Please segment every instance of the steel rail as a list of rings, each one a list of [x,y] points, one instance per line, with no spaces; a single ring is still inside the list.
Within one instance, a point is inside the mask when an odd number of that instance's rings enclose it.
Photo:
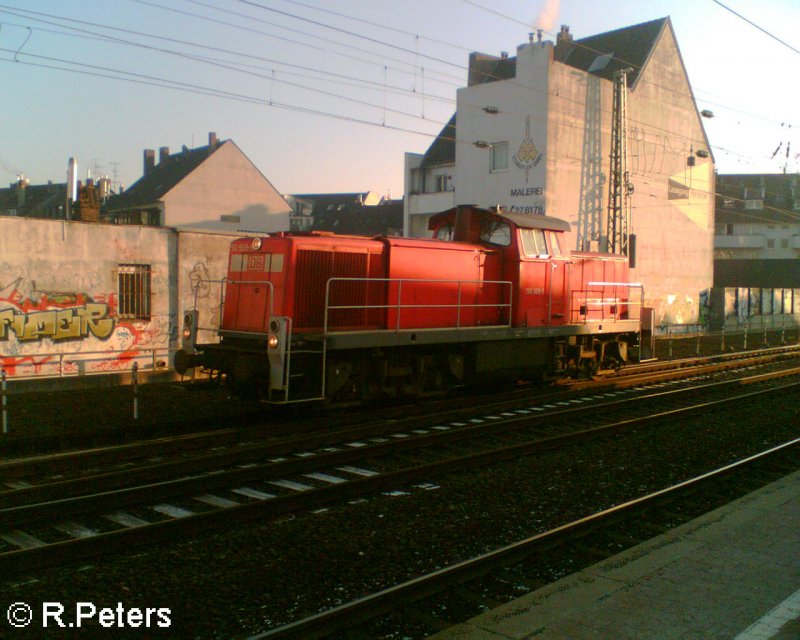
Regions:
[[[0,478],[8,480],[39,472],[63,472],[80,465],[115,464],[149,456],[168,454],[191,447],[211,446],[228,442],[235,436],[250,437],[255,434],[250,430],[238,428],[223,429],[158,438],[136,442],[80,450],[30,456],[0,461]],[[618,388],[626,388],[637,384],[713,372],[709,370],[693,368],[704,363],[710,366],[720,363],[720,356],[714,356],[709,358],[694,358],[678,361],[667,361],[654,373],[644,373],[652,370],[652,364],[643,369],[629,370],[608,378],[602,377],[599,383]],[[746,356],[731,354],[724,356],[721,362],[734,361],[732,368],[744,367],[752,363],[766,363],[787,352],[787,348],[769,350],[776,353],[764,356],[761,351],[751,352]],[[363,437],[365,430],[378,435],[382,431],[373,424],[328,431],[323,438],[325,444],[335,443],[336,438]],[[596,386],[596,382],[580,382],[556,394],[568,393],[572,390]],[[314,434],[305,434],[301,437],[311,442],[310,446],[321,446],[322,442]],[[419,420],[418,416],[394,422],[400,429],[402,423],[414,423]],[[657,371],[677,369],[679,364],[682,373],[669,375]],[[432,417],[429,411],[424,417]],[[292,442],[294,438],[288,438],[286,442]],[[526,402],[534,398],[524,398]]]
[[[248,640],[274,640],[284,638],[299,638],[310,640],[334,633],[389,613],[398,607],[433,595],[453,586],[482,576],[498,568],[512,565],[539,551],[562,544],[564,540],[580,536],[612,519],[653,507],[663,500],[671,500],[688,491],[696,490],[700,485],[743,470],[753,463],[800,446],[800,437],[791,441],[712,471],[602,511],[467,560],[405,582],[300,620],[251,636]]]
[[[121,470],[0,492],[0,515],[18,525],[38,521],[55,510],[66,516],[87,513],[101,493],[109,500],[108,508],[130,505],[142,500],[168,497],[178,491],[188,492],[213,489],[234,482],[248,482],[308,472],[322,466],[333,467],[372,457],[449,443],[490,434],[495,435],[524,428],[535,428],[536,422],[551,423],[556,420],[644,402],[759,382],[774,378],[800,374],[800,368],[723,381],[611,400],[600,401],[591,405],[575,406],[534,415],[523,414],[496,420],[490,424],[468,425],[459,428],[414,435],[404,439],[331,453],[316,454],[312,457],[235,469],[213,475],[185,476],[207,472],[211,469],[262,460],[271,456],[279,456],[331,445],[346,446],[341,439],[332,442],[329,434],[318,436],[305,436],[279,443],[263,443],[221,451],[212,452],[186,460],[170,461],[134,469]],[[395,423],[369,435],[387,435],[398,430]],[[568,433],[556,437],[568,437]]]
[[[484,450],[479,452],[349,481],[343,484],[309,490],[299,494],[277,497],[267,501],[214,510],[128,529],[124,529],[32,548],[0,553],[0,575],[10,575],[63,561],[79,559],[126,550],[132,545],[149,543],[180,533],[192,533],[212,528],[272,517],[299,510],[319,507],[410,483],[421,478],[426,479],[520,457],[598,436],[633,428],[657,419],[690,414],[732,402],[731,397],[624,420],[563,435]],[[56,512],[73,515],[97,509],[98,496],[85,496],[61,501],[0,510],[0,517],[5,522],[29,522],[51,517]],[[174,497],[176,488],[171,482],[157,485],[135,488],[130,491],[115,492],[117,506],[136,495],[134,502],[141,502],[145,497],[154,498],[166,489]],[[790,385],[749,392],[734,399],[741,401],[799,386],[799,382]],[[184,490],[191,485],[198,489],[208,489],[208,482],[218,482],[217,475],[182,480]],[[299,466],[312,463],[311,458],[291,462]],[[104,508],[111,508],[110,496],[102,496]],[[345,453],[365,455],[358,449]]]

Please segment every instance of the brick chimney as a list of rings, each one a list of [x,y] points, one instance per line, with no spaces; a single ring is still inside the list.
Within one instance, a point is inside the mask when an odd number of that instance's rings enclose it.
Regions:
[[[212,151],[217,145],[218,143],[216,132],[209,132],[208,137],[208,145]]]
[[[152,149],[145,149],[143,153],[143,176],[149,175],[153,170],[155,166],[155,151]]]
[[[159,164],[164,164],[168,160],[169,156],[169,147],[164,146],[159,148]]]
[[[29,180],[24,175],[20,175],[15,186],[17,201],[17,206],[22,208],[25,204],[26,200],[26,188],[29,184]]]
[[[561,29],[556,38],[555,55],[555,59],[562,62],[566,60],[573,47],[573,38],[568,25],[561,25]]]

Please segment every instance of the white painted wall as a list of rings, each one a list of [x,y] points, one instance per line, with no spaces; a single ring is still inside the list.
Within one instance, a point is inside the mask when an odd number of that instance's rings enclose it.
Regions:
[[[164,196],[165,226],[188,229],[201,229],[232,233],[242,232],[268,233],[289,230],[289,217],[292,209],[276,189],[230,139],[223,143],[195,170]],[[221,216],[235,216],[238,220],[224,221]]]
[[[552,43],[520,45],[517,52],[517,77],[458,89],[457,133],[454,204],[501,205],[515,211],[559,217],[572,223],[571,248],[577,248],[579,230],[586,227],[586,221],[602,222],[606,217],[613,93],[612,82],[553,60]],[[628,168],[635,191],[631,199],[631,230],[637,237],[637,262],[632,277],[645,285],[645,304],[656,309],[656,323],[695,323],[699,319],[701,293],[711,287],[713,272],[714,165],[712,159],[695,156],[696,150],[710,150],[671,28],[665,29],[637,82],[628,92]],[[508,170],[490,172],[491,148],[478,148],[474,142],[509,142]],[[417,201],[410,199],[409,210],[424,211]],[[599,249],[597,238],[588,248]],[[694,167],[686,161],[694,154]]]
[[[404,162],[405,184],[404,209],[404,237],[430,237],[431,233],[428,229],[428,220],[431,214],[448,210],[455,206],[454,172],[455,165],[438,165],[421,169],[421,164],[424,154],[406,153]],[[448,191],[436,191],[437,176],[444,176],[448,186]],[[419,176],[419,172],[424,172],[424,192],[421,187],[423,181]],[[417,179],[412,178],[415,171],[417,172]]]
[[[549,43],[519,46],[517,53],[516,78],[508,80],[475,85],[459,89],[457,96],[457,114],[455,188],[455,199],[458,204],[470,204],[486,207],[501,205],[516,213],[546,213],[545,190],[547,186],[548,78],[552,62],[553,46]],[[508,143],[507,169],[492,172],[491,165],[494,143]],[[490,147],[480,148],[475,142],[488,143]],[[486,112],[487,108],[496,109],[497,113]]]

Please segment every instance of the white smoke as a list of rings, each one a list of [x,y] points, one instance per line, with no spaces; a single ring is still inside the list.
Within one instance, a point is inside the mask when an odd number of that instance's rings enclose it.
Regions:
[[[557,22],[560,5],[560,0],[545,0],[545,4],[534,21],[534,28],[552,32],[553,29]]]

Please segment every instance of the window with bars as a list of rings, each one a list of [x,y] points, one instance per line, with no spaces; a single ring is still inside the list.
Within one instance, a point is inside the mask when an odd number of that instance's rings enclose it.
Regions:
[[[149,320],[151,316],[151,265],[129,264],[120,264],[118,270],[118,316],[122,318],[144,320]]]

